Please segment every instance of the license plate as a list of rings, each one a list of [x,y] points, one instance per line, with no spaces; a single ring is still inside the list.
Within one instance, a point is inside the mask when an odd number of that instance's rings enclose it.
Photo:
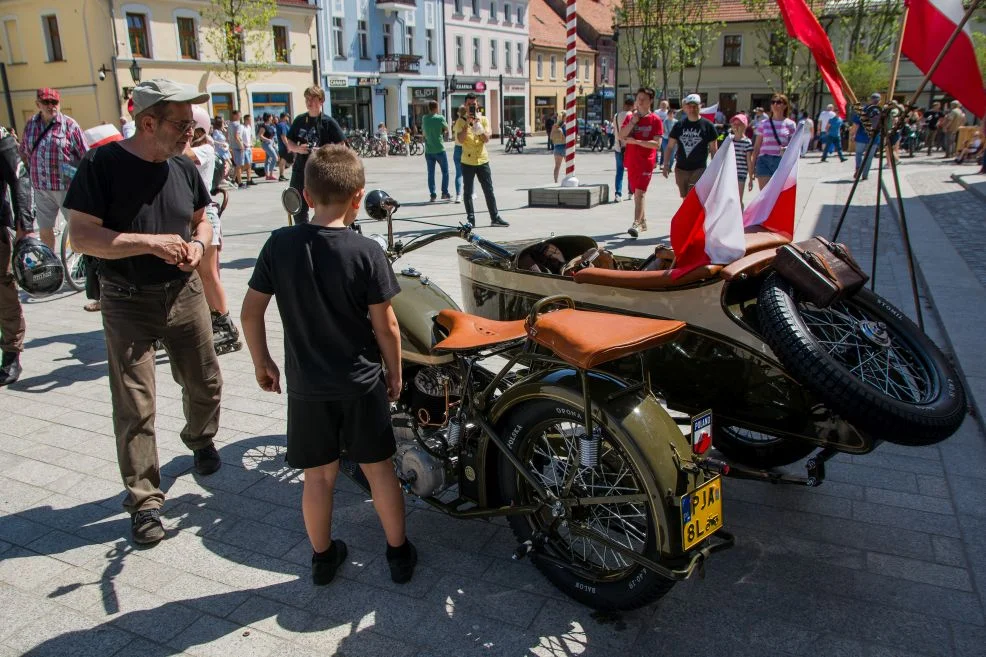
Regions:
[[[723,527],[723,521],[721,491],[721,478],[717,476],[681,498],[682,528],[682,539],[683,549],[688,550]]]

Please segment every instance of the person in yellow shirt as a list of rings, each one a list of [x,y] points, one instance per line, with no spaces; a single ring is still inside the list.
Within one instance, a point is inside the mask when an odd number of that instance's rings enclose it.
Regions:
[[[475,217],[473,197],[474,182],[477,177],[483,190],[492,226],[510,226],[499,215],[494,194],[491,172],[489,165],[489,156],[486,145],[492,135],[488,119],[479,112],[475,94],[469,93],[466,97],[466,115],[457,119],[453,127],[456,143],[462,146],[461,164],[463,173],[465,209],[468,223],[475,225]]]

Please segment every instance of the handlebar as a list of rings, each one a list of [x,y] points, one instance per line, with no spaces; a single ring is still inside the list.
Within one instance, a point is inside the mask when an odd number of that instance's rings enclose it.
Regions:
[[[468,223],[460,224],[458,229],[442,231],[415,241],[405,246],[399,244],[395,245],[395,255],[398,257],[424,247],[437,241],[454,237],[459,237],[471,244],[493,256],[511,263],[513,254],[508,250],[473,233],[473,226]]]

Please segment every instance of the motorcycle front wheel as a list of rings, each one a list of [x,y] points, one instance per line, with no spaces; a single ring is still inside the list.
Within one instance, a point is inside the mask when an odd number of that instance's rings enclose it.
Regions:
[[[579,463],[579,434],[584,432],[582,409],[556,401],[543,400],[526,403],[511,411],[500,426],[509,446],[546,489],[558,497],[564,497],[563,488],[570,475],[574,477],[568,496],[589,497],[626,496],[645,492],[641,474],[617,439],[603,431],[596,468],[584,468]],[[675,583],[635,563],[606,545],[570,531],[570,527],[551,515],[550,504],[537,514],[508,517],[518,542],[535,541],[534,564],[558,589],[577,601],[598,610],[629,610],[645,606],[667,593]],[[656,561],[660,558],[650,502],[634,503],[595,504],[576,508],[568,522],[601,533],[613,541]],[[500,483],[504,499],[514,504],[538,503],[537,494],[506,458],[501,456]],[[537,545],[539,535],[546,538],[544,545]]]
[[[773,273],[765,282],[759,294],[758,309],[763,337],[783,364],[801,384],[813,391],[848,421],[877,438],[904,445],[924,445],[936,443],[953,434],[963,422],[967,408],[965,392],[957,373],[943,354],[917,326],[886,300],[864,288],[848,299],[820,309],[800,299],[790,282]]]

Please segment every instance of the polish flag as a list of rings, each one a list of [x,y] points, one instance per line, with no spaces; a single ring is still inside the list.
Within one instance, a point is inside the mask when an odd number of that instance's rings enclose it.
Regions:
[[[89,149],[93,149],[108,143],[122,140],[123,136],[116,127],[110,124],[103,124],[83,131],[84,138]]]
[[[826,32],[805,0],[777,0],[781,15],[788,34],[807,46],[812,54],[822,78],[828,87],[840,117],[846,118],[846,100],[842,85],[842,76],[839,70],[833,47]]]
[[[710,121],[711,122],[715,123],[715,116],[718,111],[718,103],[711,106],[701,108],[700,112],[700,116]]]
[[[738,189],[738,180],[734,150],[731,136],[727,136],[704,173],[688,194],[672,219],[670,234],[672,246],[675,254],[675,266],[670,276],[675,279],[701,266],[712,264],[729,264],[745,254],[745,240],[741,218],[742,213]]]
[[[766,229],[785,236],[789,239],[793,239],[798,165],[800,156],[806,141],[810,138],[805,129],[805,124],[800,124],[781,158],[778,168],[756,198],[747,206],[743,214],[743,227],[761,226]]]
[[[909,11],[903,37],[902,51],[922,72],[927,73],[962,19],[965,13],[961,0],[908,0]],[[970,28],[967,23],[949,48],[930,80],[956,99],[978,117],[986,116],[986,93],[973,45]]]

